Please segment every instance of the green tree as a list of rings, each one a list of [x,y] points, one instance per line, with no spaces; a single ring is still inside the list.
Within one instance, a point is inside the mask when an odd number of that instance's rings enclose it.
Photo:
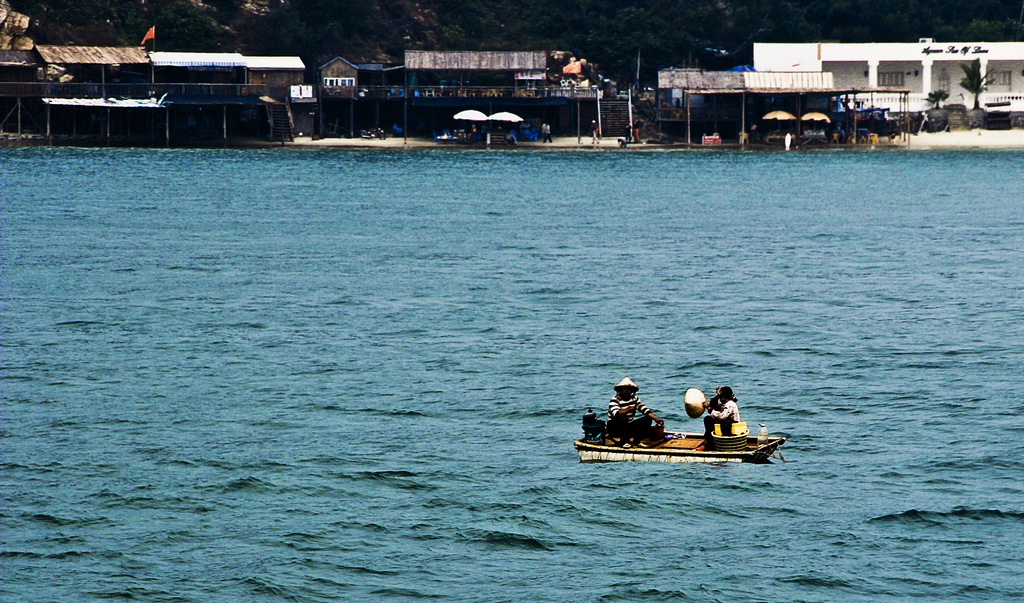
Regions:
[[[940,108],[942,102],[948,99],[949,93],[944,90],[933,90],[927,95],[926,100],[929,103],[936,109]]]
[[[964,73],[964,77],[960,82],[960,86],[974,96],[974,109],[979,109],[980,105],[979,95],[988,88],[989,82],[989,74],[982,74],[980,59],[976,59],[970,63],[959,65]]]

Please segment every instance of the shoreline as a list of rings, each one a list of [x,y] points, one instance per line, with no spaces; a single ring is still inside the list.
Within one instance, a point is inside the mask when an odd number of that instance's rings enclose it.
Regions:
[[[279,148],[373,150],[421,150],[440,149],[463,150],[580,151],[660,151],[664,152],[737,150],[775,152],[784,150],[781,145],[752,144],[743,146],[735,143],[710,146],[694,145],[690,146],[678,141],[662,143],[649,142],[633,143],[624,148],[619,147],[617,138],[603,138],[595,146],[587,136],[579,140],[574,136],[553,137],[553,143],[521,142],[515,145],[499,145],[439,143],[430,139],[391,137],[384,140],[353,138],[326,138],[314,139],[310,136],[297,136],[294,141],[283,144],[262,139],[229,137],[226,146],[220,141],[196,141],[192,144],[174,144],[169,148],[222,148],[239,149],[258,148],[262,149]],[[793,147],[793,151],[844,150],[908,150],[1024,149],[1024,129],[1004,130],[976,130],[911,134],[909,144],[905,141],[890,142],[884,138],[876,144],[839,145],[823,144]],[[48,146],[44,137],[33,135],[20,136],[7,134],[0,136],[0,147],[55,146],[90,148],[117,147],[142,148],[168,148],[163,145],[141,145],[126,141],[115,141],[111,144],[105,144],[101,141],[74,141],[62,140]]]
[[[902,150],[967,149],[979,148],[998,149],[1011,149],[1024,148],[1024,129],[1010,130],[978,130],[912,134],[909,145],[904,141],[889,142],[885,139],[874,145],[817,145],[805,147],[794,147],[794,150],[835,150],[839,149],[860,150],[872,148]],[[491,145],[491,150],[591,150],[626,151],[647,150],[670,151],[703,150],[750,150],[782,151],[782,146],[757,144],[742,146],[735,144],[725,144],[718,146],[686,145],[682,143],[633,143],[624,148],[618,147],[618,138],[603,138],[596,146],[586,137],[579,140],[574,136],[553,137],[553,143],[521,142],[516,145]],[[296,137],[295,141],[284,146],[311,148],[387,149],[464,149],[481,150],[489,148],[482,144],[465,145],[452,143],[444,144],[427,139],[390,137],[385,140],[373,139],[369,140],[361,139]]]

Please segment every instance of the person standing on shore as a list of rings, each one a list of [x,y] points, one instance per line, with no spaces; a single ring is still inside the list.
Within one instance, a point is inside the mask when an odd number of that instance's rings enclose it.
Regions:
[[[598,145],[600,138],[600,129],[596,120],[592,120],[592,126],[591,124],[592,132],[592,143],[594,146]]]
[[[542,142],[547,143],[553,143],[551,132],[551,126],[547,123],[542,124],[542,129],[543,137]]]

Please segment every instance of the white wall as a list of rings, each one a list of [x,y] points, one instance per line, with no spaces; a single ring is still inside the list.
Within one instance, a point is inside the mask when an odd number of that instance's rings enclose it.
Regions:
[[[830,61],[822,63],[822,70],[826,72],[832,72],[834,75],[834,83],[837,88],[863,88],[868,86],[868,76],[864,73],[868,71],[867,61],[847,62],[833,62]]]
[[[821,62],[818,57],[818,44],[762,44],[754,43],[754,66],[757,71],[780,71],[784,72],[803,71],[822,71]]]
[[[945,87],[950,93],[949,103],[973,104],[973,97],[960,88],[959,83],[963,76],[960,66],[979,58],[988,72],[1008,73],[1009,83],[1004,80],[993,82],[987,92],[982,95],[981,103],[1011,101],[1015,110],[1024,110],[1024,42],[961,42],[949,43],[924,42],[914,43],[852,44],[829,43],[775,44],[754,43],[754,66],[757,71],[820,71],[833,73],[836,88],[869,88],[869,78],[865,73],[871,70],[871,63],[877,64],[877,73],[903,72],[904,76],[903,88],[910,90],[912,105],[918,110],[927,92]],[[931,73],[931,81],[924,81],[929,69]],[[883,88],[886,84],[883,79],[877,83]]]

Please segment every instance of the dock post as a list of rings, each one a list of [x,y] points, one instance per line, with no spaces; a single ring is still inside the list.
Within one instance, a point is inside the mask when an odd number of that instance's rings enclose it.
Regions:
[[[691,111],[689,95],[688,91],[684,91],[684,100],[686,104],[687,116],[687,147],[692,146],[691,125]]]

